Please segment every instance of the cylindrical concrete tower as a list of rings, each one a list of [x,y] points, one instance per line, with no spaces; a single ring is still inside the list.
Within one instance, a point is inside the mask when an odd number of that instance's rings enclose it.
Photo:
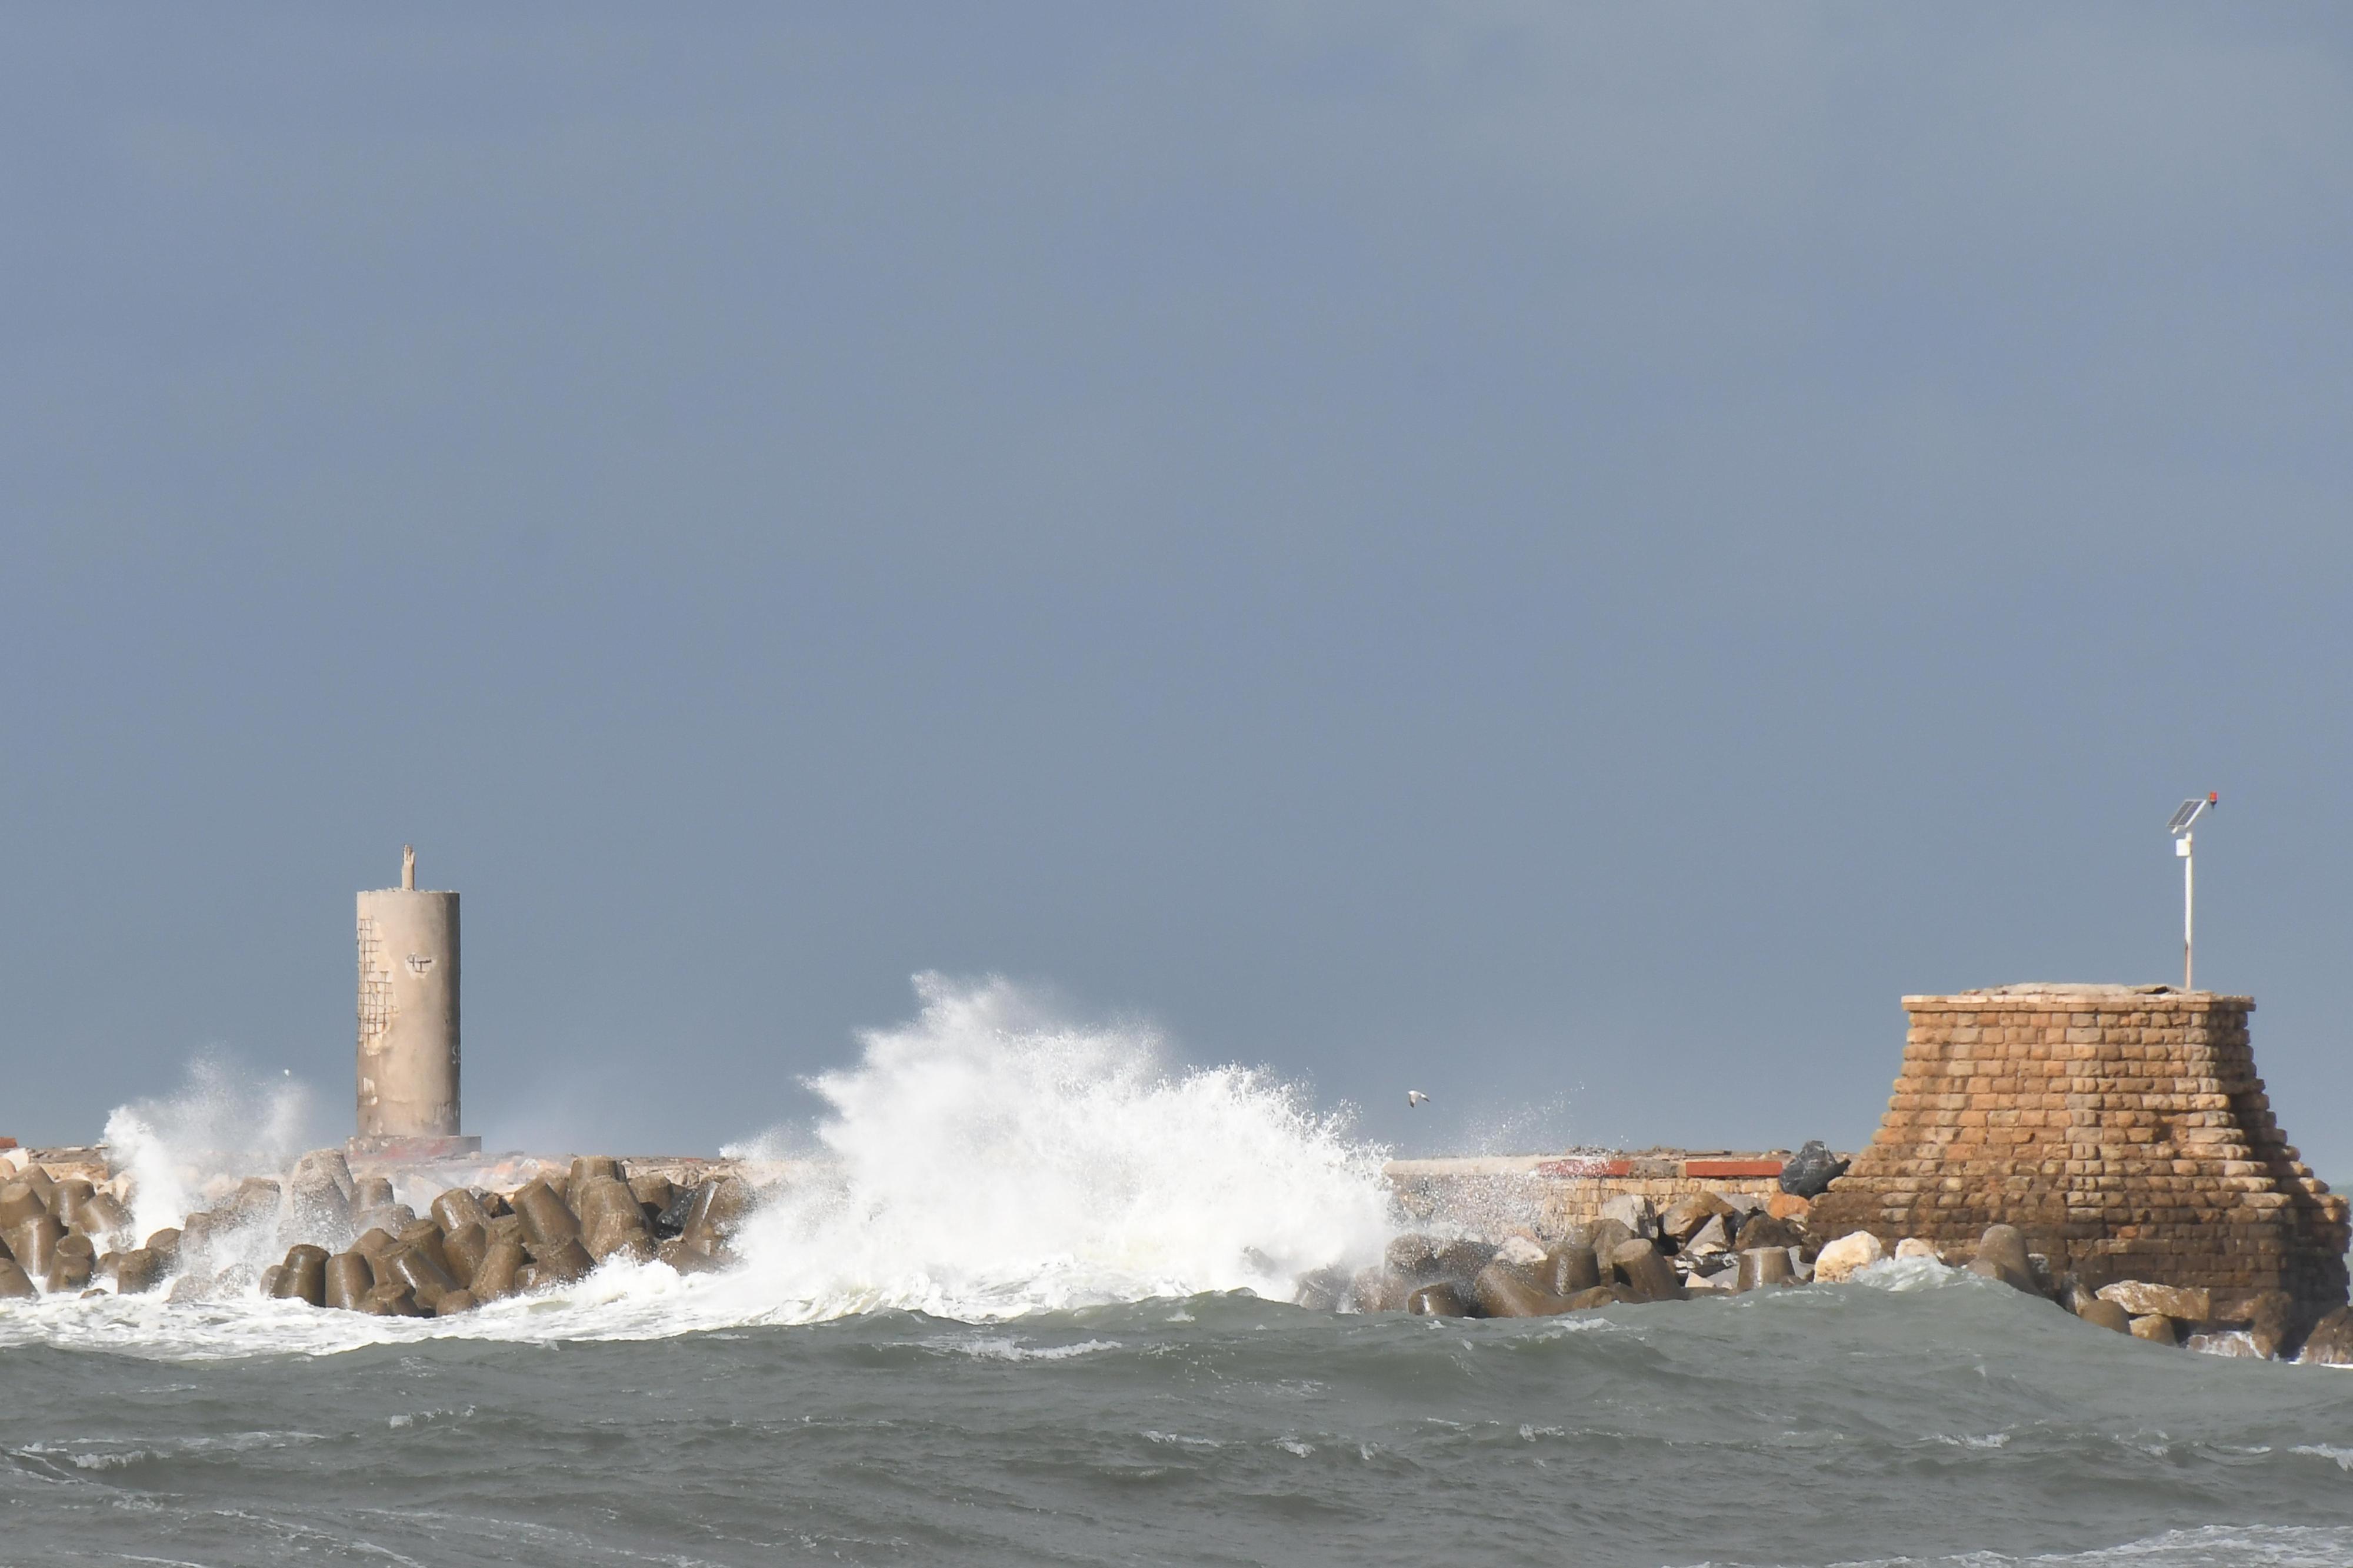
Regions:
[[[357,894],[358,1005],[357,1061],[357,1145],[412,1144],[419,1153],[459,1152],[480,1143],[459,1136],[459,895],[416,889],[414,847],[405,847],[401,887]]]

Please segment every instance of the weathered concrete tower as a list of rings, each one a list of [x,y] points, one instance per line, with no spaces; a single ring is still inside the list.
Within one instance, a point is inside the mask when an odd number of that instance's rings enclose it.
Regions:
[[[479,1152],[480,1140],[459,1133],[459,894],[417,889],[414,847],[405,847],[400,887],[357,894],[358,1006],[357,1011],[357,1136],[351,1141],[353,1151],[427,1157]]]

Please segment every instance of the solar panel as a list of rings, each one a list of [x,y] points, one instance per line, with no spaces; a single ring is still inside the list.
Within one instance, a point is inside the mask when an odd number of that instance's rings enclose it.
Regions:
[[[2168,826],[2168,832],[2178,835],[2186,828],[2206,803],[2199,798],[2184,801],[2171,817]]]

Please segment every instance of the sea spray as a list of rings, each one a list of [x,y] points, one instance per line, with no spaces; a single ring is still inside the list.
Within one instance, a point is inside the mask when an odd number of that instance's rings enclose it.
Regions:
[[[804,1176],[752,1217],[741,1240],[745,1281],[795,1317],[902,1306],[968,1320],[1084,1304],[1245,1288],[1284,1297],[1300,1270],[1374,1257],[1393,1226],[1378,1147],[1350,1138],[1345,1113],[1318,1113],[1299,1089],[1250,1068],[1172,1068],[1151,1030],[1066,1023],[1032,994],[1000,978],[964,985],[927,973],[915,979],[922,1012],[908,1026],[868,1033],[860,1063],[807,1080],[830,1110],[815,1128]]]
[[[140,1235],[179,1225],[216,1189],[246,1176],[280,1176],[315,1136],[312,1098],[306,1085],[289,1077],[271,1080],[250,1074],[222,1055],[206,1053],[190,1060],[183,1085],[169,1096],[117,1106],[107,1121],[103,1136],[117,1165],[133,1177],[132,1219]]]

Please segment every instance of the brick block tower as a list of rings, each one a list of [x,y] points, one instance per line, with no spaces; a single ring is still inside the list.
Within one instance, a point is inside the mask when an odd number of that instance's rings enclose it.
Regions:
[[[2316,1178],[2284,1138],[2254,1067],[2247,1031],[2252,998],[2169,988],[2038,984],[1905,999],[1908,1039],[1889,1108],[1870,1145],[1815,1205],[1810,1225],[1820,1236],[1867,1229],[1889,1244],[1908,1236],[1966,1250],[1991,1223],[2014,1225],[2059,1269],[2075,1269],[2090,1285],[2126,1278],[2231,1292],[2283,1289],[2311,1310],[2347,1300],[2348,1203]]]

